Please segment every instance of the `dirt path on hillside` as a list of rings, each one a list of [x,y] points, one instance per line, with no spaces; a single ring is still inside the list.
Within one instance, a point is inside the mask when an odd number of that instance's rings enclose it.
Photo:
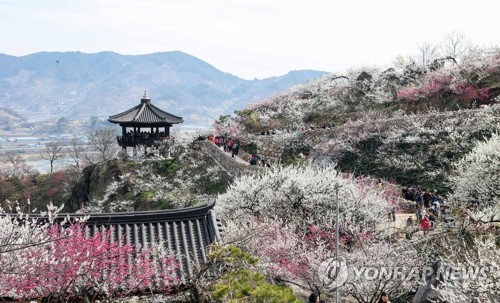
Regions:
[[[249,165],[249,162],[246,161],[239,157],[240,156],[235,155],[233,159],[234,160],[240,163],[247,165]],[[232,153],[230,152],[223,152],[230,157],[232,156]]]

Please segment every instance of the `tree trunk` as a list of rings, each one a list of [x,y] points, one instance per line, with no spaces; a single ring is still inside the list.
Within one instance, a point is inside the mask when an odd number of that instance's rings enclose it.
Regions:
[[[83,303],[90,303],[86,289],[83,289],[81,292],[82,295],[81,295]]]

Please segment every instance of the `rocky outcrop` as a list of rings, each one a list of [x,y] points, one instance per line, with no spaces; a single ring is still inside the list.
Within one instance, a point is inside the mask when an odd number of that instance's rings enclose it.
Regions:
[[[439,297],[439,292],[435,288],[439,284],[438,273],[441,265],[441,261],[435,261],[432,265],[432,270],[433,270],[432,274],[428,277],[426,277],[426,283],[420,286],[417,291],[411,303],[423,303],[440,302]]]
[[[111,182],[119,180],[119,177],[123,174],[124,168],[124,162],[116,159],[115,160],[109,161],[96,165],[89,166],[84,169],[79,183],[74,185],[69,202],[68,200],[70,209],[79,209],[81,205],[89,201],[98,200],[102,199],[106,191],[107,187]]]

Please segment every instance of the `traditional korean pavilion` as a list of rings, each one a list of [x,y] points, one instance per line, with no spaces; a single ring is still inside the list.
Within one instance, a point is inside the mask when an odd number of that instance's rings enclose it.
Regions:
[[[140,104],[126,111],[109,117],[108,122],[119,124],[122,128],[122,135],[117,138],[119,144],[125,151],[127,147],[133,147],[135,151],[138,146],[150,147],[155,145],[155,143],[168,139],[170,135],[170,127],[174,124],[183,123],[182,117],[171,114],[153,105],[146,91],[145,92]]]

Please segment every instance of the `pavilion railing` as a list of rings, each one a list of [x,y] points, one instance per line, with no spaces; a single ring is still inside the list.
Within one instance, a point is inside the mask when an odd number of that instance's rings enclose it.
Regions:
[[[126,147],[133,147],[139,145],[143,145],[148,147],[152,147],[156,143],[167,140],[169,137],[165,135],[155,135],[153,134],[152,136],[139,134],[141,135],[135,135],[117,136],[117,141],[119,146]]]

